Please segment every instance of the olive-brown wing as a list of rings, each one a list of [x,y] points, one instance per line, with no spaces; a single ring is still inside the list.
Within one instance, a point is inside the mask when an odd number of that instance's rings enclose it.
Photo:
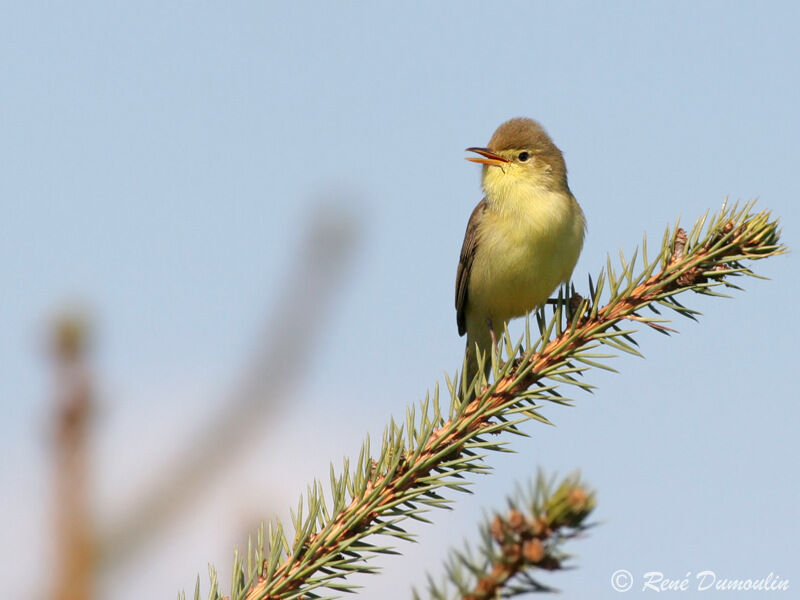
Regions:
[[[465,312],[468,299],[468,289],[472,265],[477,245],[477,229],[487,205],[485,197],[474,209],[469,219],[460,255],[457,271],[455,291],[455,304],[457,312],[457,322],[459,335],[463,336],[466,332],[466,317]]]

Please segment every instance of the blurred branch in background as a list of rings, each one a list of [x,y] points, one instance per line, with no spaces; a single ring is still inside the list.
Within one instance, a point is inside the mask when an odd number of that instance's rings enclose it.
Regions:
[[[87,600],[93,596],[95,559],[93,524],[91,514],[89,487],[89,437],[93,406],[92,376],[86,360],[89,338],[88,318],[78,311],[64,311],[52,325],[50,347],[55,375],[54,475],[56,564],[53,597],[62,600]]]
[[[268,417],[274,416],[280,402],[295,384],[303,366],[307,365],[309,354],[330,315],[334,298],[340,290],[362,230],[359,218],[344,202],[317,203],[306,227],[305,236],[275,309],[260,336],[252,361],[232,393],[221,401],[217,415],[201,428],[191,442],[176,457],[166,457],[167,468],[133,509],[117,518],[108,529],[98,534],[98,558],[101,569],[107,569],[128,560],[145,546],[159,530],[180,513],[192,499],[198,496],[234,459]]]

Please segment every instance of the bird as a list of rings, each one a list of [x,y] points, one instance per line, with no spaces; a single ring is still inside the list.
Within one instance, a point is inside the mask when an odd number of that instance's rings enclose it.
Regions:
[[[462,380],[468,388],[478,372],[478,351],[485,356],[484,373],[488,378],[491,367],[488,351],[493,351],[509,320],[527,314],[544,304],[559,285],[569,280],[582,250],[586,228],[585,214],[569,188],[566,165],[561,151],[539,123],[530,118],[518,117],[502,123],[494,133],[486,147],[472,147],[465,149],[480,156],[465,159],[482,165],[483,199],[476,205],[469,218],[458,263],[455,290],[455,302],[459,336],[466,335],[465,376]]]

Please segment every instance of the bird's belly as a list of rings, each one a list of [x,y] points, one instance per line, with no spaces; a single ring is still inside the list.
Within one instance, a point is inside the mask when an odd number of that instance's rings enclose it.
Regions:
[[[571,222],[553,223],[546,229],[530,225],[500,219],[494,224],[492,236],[481,238],[482,252],[477,253],[474,259],[469,296],[473,309],[496,323],[526,314],[544,303],[557,286],[569,278],[573,270],[582,246],[583,231],[581,223],[575,226]]]

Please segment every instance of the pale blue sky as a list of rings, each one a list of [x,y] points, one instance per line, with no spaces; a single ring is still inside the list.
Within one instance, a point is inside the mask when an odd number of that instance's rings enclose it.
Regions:
[[[98,426],[97,493],[101,499],[131,503],[153,467],[161,463],[233,383],[278,292],[315,199],[332,188],[347,196],[367,232],[309,369],[279,423],[148,556],[106,581],[103,598],[172,597],[214,562],[227,580],[231,554],[247,520],[286,510],[314,475],[327,476],[328,459],[355,454],[364,432],[375,432],[459,364],[464,341],[456,333],[453,291],[456,261],[469,212],[480,197],[479,168],[464,161],[464,147],[486,143],[497,124],[520,114],[540,120],[565,153],[572,189],[585,210],[590,229],[576,275],[579,288],[621,247],[630,254],[645,232],[655,241],[679,214],[686,223],[725,200],[752,199],[782,218],[784,241],[795,250],[800,156],[800,11],[795,3],[545,3],[541,2],[341,3],[302,2],[37,4],[5,3],[0,25],[0,310],[0,450],[7,461],[1,472],[0,573],[11,596],[32,598],[46,547],[49,489],[47,446],[48,372],[41,348],[46,318],[63,303],[78,300],[92,307],[100,328],[96,361],[103,393]],[[650,333],[639,337],[647,359],[619,358],[620,375],[591,373],[595,396],[580,395],[576,409],[547,408],[556,428],[531,425],[532,440],[512,440],[518,455],[490,457],[497,472],[476,481],[474,497],[459,498],[455,512],[431,515],[437,525],[419,529],[421,544],[401,546],[405,556],[385,561],[385,576],[360,578],[366,597],[402,598],[479,519],[539,466],[564,473],[578,466],[598,491],[600,527],[572,546],[579,570],[543,578],[573,597],[615,598],[608,581],[615,569],[658,570],[677,578],[709,568],[726,577],[764,577],[772,571],[800,587],[800,478],[797,467],[798,392],[791,378],[797,359],[798,258],[793,254],[756,265],[771,281],[748,280],[734,300],[684,299],[706,314],[699,324],[677,322],[681,333],[669,340]]]

